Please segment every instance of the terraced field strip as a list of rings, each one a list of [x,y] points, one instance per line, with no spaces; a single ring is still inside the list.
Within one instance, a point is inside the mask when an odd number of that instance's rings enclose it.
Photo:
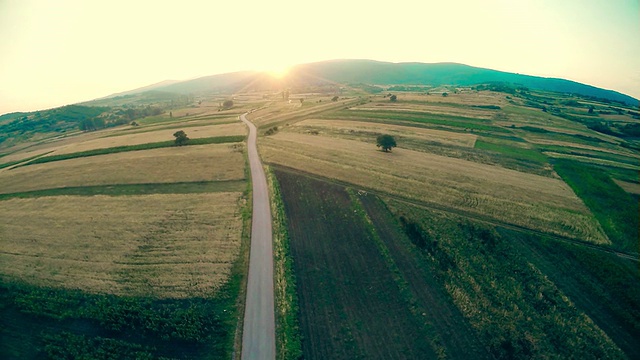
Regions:
[[[301,132],[310,132],[314,130],[321,131],[328,131],[330,134],[357,135],[368,135],[369,139],[375,139],[376,134],[386,133],[401,138],[408,138],[445,144],[473,148],[478,135],[471,134],[421,128],[403,125],[381,124],[377,124],[366,122],[343,120],[331,120],[307,119],[294,124],[290,129],[295,129],[300,128]]]
[[[344,120],[351,119],[363,121],[378,120],[382,120],[386,123],[406,122],[411,123],[425,124],[448,127],[456,129],[470,129],[492,133],[510,133],[512,132],[504,128],[492,125],[490,120],[459,116],[455,116],[432,113],[425,113],[390,111],[342,110],[322,115],[322,118],[333,119],[342,119]]]
[[[0,194],[0,201],[12,198],[34,198],[38,197],[70,195],[75,196],[93,196],[97,195],[120,196],[134,195],[157,194],[181,194],[202,193],[225,192],[242,192],[246,187],[246,181],[242,180],[231,180],[227,181],[192,182],[172,183],[127,184],[104,185],[100,186],[68,187],[38,190],[26,192]]]
[[[369,104],[351,107],[352,110],[370,111],[405,112],[405,113],[412,112],[426,114],[433,114],[453,116],[461,116],[482,119],[491,119],[494,115],[496,111],[458,104],[442,103],[401,101],[394,103],[389,101],[385,102],[367,103]]]
[[[65,187],[78,187],[126,184],[170,183],[236,180],[245,180],[244,163],[244,143],[230,144],[198,145],[147,150],[95,156],[88,158],[80,158],[27,166],[8,171],[0,172],[0,193],[14,193]]]
[[[217,125],[202,125],[194,127],[180,127],[150,131],[138,133],[118,133],[111,136],[75,143],[56,150],[53,155],[60,155],[74,153],[80,153],[92,150],[103,149],[115,149],[129,147],[146,144],[174,144],[174,138],[173,134],[179,129],[183,129],[191,140],[187,144],[192,143],[196,144],[238,142],[243,141],[246,134],[246,129],[237,119],[234,123]]]
[[[164,141],[160,142],[145,143],[134,145],[127,145],[104,148],[99,148],[83,151],[66,153],[64,150],[58,151],[54,151],[54,155],[41,156],[32,161],[27,162],[23,165],[31,165],[43,163],[73,159],[77,158],[111,154],[124,152],[148,150],[160,148],[172,147],[176,146],[174,141]],[[221,137],[217,137],[190,139],[187,143],[188,146],[197,145],[220,144],[240,142],[244,140],[244,136],[225,136]]]
[[[339,187],[276,171],[276,175],[281,186],[283,199],[289,222],[289,231],[300,305],[300,321],[303,354],[306,359],[404,359],[408,358],[435,359],[436,355],[421,330],[420,321],[414,317],[401,295],[386,263],[375,244],[365,221],[353,208],[349,194]]]

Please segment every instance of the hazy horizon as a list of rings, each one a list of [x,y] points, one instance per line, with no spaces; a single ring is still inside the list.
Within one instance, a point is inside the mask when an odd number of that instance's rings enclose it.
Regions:
[[[640,29],[640,3],[632,0],[596,1],[490,1],[479,3],[472,1],[439,2],[401,1],[379,6],[360,1],[346,3],[330,0],[303,7],[292,1],[227,3],[219,5],[196,1],[184,1],[176,6],[147,1],[133,2],[116,1],[97,5],[80,1],[66,0],[56,2],[0,0],[0,101],[0,113],[40,110],[90,100],[168,80],[180,80],[244,70],[280,70],[292,65],[335,59],[366,59],[391,62],[454,62],[473,66],[529,75],[567,79],[640,98],[640,43],[636,40]]]

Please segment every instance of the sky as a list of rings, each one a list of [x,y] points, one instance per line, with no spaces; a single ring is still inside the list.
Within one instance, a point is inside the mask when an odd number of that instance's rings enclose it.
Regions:
[[[563,78],[618,91],[640,99],[640,0],[455,0],[387,1],[333,0],[311,1],[276,0],[178,1],[0,0],[0,113],[40,110],[93,99],[170,79],[181,80],[234,71],[251,70],[278,71],[295,64],[334,59],[367,59],[395,62],[455,62],[474,66],[538,76]]]

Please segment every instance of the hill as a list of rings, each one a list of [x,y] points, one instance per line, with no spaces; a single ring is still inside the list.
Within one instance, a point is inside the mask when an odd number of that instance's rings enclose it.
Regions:
[[[154,87],[153,91],[160,91],[184,94],[229,91],[279,89],[286,87],[296,87],[350,83],[410,85],[423,85],[438,86],[442,85],[465,86],[490,83],[508,83],[526,87],[530,89],[574,94],[637,106],[640,104],[636,98],[611,90],[607,90],[565,79],[539,77],[506,72],[454,63],[395,63],[366,60],[332,60],[294,66],[285,78],[276,80],[261,72],[238,72],[208,76]]]
[[[607,90],[569,80],[554,78],[547,78],[506,72],[454,63],[394,63],[365,60],[337,60],[301,65],[295,68],[293,72],[310,74],[316,77],[338,82],[382,84],[429,85],[435,86],[446,85],[468,86],[479,84],[501,82],[521,85],[532,89],[565,93],[570,93],[621,102],[631,105],[638,106],[638,99],[611,90]]]

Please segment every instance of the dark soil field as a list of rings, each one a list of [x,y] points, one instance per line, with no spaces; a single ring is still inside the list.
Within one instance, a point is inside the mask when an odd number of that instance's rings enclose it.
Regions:
[[[436,354],[422,328],[422,324],[414,316],[401,294],[392,274],[379,250],[365,221],[353,207],[350,196],[344,188],[276,170],[289,223],[289,232],[296,276],[300,310],[300,325],[302,336],[302,348],[305,359],[425,359],[436,358]]]

